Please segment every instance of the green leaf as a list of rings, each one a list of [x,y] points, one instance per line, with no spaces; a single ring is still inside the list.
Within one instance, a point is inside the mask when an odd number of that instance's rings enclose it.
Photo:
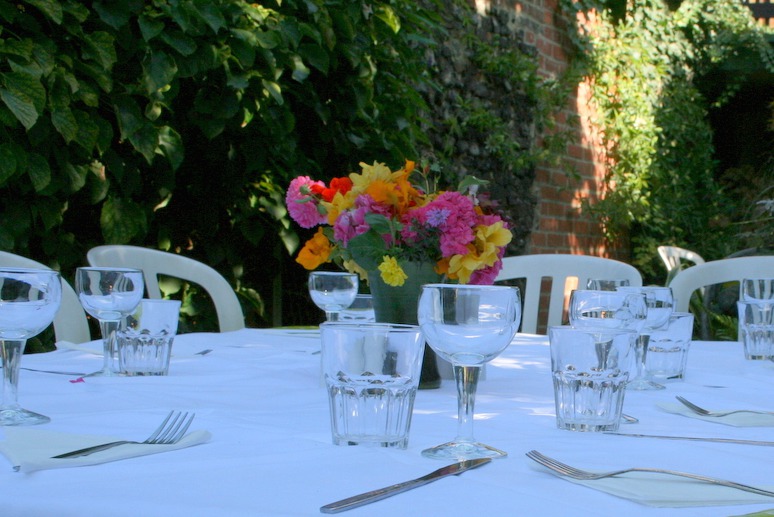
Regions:
[[[63,220],[62,213],[63,208],[60,202],[49,197],[37,197],[33,205],[35,211],[43,223],[43,226],[46,231],[50,231],[54,228],[61,226]]]
[[[400,30],[401,26],[400,19],[392,8],[388,6],[381,6],[375,11],[375,16],[389,26],[392,31],[397,34]]]
[[[59,26],[63,20],[63,10],[60,2],[53,0],[26,0],[28,4],[37,7],[41,12]]]
[[[70,162],[64,162],[63,168],[69,181],[70,191],[75,192],[81,189],[85,184],[87,175],[89,171],[88,167],[81,165],[77,165]]]
[[[3,143],[0,146],[0,185],[4,185],[12,177],[16,171],[17,163],[11,144]]]
[[[100,19],[115,29],[119,29],[128,23],[133,15],[131,2],[110,0],[106,2],[100,2],[98,1],[93,3],[93,8],[98,14]],[[135,6],[139,3],[141,8],[141,2],[134,2]]]
[[[141,126],[141,128],[129,135],[129,140],[137,151],[141,153],[145,158],[149,165],[152,163],[159,143],[159,137],[157,129],[151,123],[146,123]]]
[[[163,32],[165,27],[164,23],[159,20],[153,19],[145,15],[141,15],[138,20],[138,24],[144,41],[148,42]]]
[[[159,131],[159,145],[164,155],[168,160],[173,171],[176,171],[182,163],[185,156],[185,152],[183,140],[179,134],[172,128],[168,126],[164,126]]]
[[[151,93],[155,92],[170,84],[179,70],[174,59],[166,53],[162,51],[153,51],[148,69],[146,70],[148,87],[148,92]]]
[[[46,91],[38,80],[26,74],[11,72],[0,75],[0,81],[3,86],[0,90],[0,97],[26,129],[30,129],[35,123],[45,104]]]
[[[383,238],[373,230],[369,231],[350,239],[347,249],[359,266],[367,270],[375,270],[381,262],[386,250],[386,245]]]
[[[302,44],[299,48],[299,54],[307,63],[323,73],[327,74],[330,66],[330,56],[323,48],[318,45],[308,44]]]
[[[83,39],[84,44],[83,49],[84,58],[93,60],[107,71],[111,69],[117,60],[117,56],[114,46],[114,40],[113,36],[106,32],[98,31],[93,33],[85,35]]]
[[[292,74],[292,78],[298,82],[302,82],[309,76],[310,72],[309,68],[307,68],[300,56],[296,55],[292,57],[292,59],[294,68]]]
[[[281,38],[278,32],[272,31],[256,31],[255,36],[257,43],[263,48],[268,50],[276,48],[281,42]]]
[[[221,12],[215,4],[207,1],[203,2],[196,2],[193,6],[195,11],[207,25],[211,28],[214,33],[217,33],[219,30],[227,25],[225,20]]]
[[[262,83],[264,87],[277,103],[281,105],[284,103],[282,96],[281,88],[279,84],[275,82],[263,79]]]
[[[139,130],[143,123],[143,116],[137,104],[131,97],[125,96],[119,96],[114,98],[114,109],[116,113],[120,131],[120,136],[121,140],[126,140],[133,133]]]
[[[28,38],[20,39],[13,38],[9,39],[0,40],[0,52],[1,52],[10,56],[18,56],[28,60],[32,59],[33,55],[34,42]]]
[[[33,186],[36,192],[40,192],[46,188],[51,183],[51,170],[48,162],[42,155],[35,153],[30,153],[28,159],[28,169],[27,171]]]
[[[195,40],[178,31],[166,31],[166,30],[159,35],[163,41],[183,56],[190,56],[197,50],[197,44]]]
[[[144,230],[146,226],[146,218],[141,206],[130,200],[125,200],[109,197],[102,206],[102,210],[100,218],[100,223],[105,242],[109,244],[123,244],[127,243],[134,237],[141,234]]]
[[[78,125],[69,107],[62,107],[51,110],[51,122],[56,129],[62,136],[66,143],[69,143],[75,139],[78,133]]]
[[[90,114],[80,110],[74,110],[73,114],[77,123],[78,133],[76,141],[80,146],[90,153],[95,149],[100,133],[100,129],[99,125]]]

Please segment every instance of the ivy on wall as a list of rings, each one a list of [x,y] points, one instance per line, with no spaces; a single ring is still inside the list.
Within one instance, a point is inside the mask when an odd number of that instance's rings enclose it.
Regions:
[[[571,36],[576,47],[575,63],[583,67],[593,89],[593,98],[608,155],[608,174],[606,180],[611,187],[604,200],[587,208],[604,221],[608,239],[616,239],[628,233],[631,239],[634,264],[651,280],[661,281],[661,266],[657,261],[656,247],[661,244],[672,244],[694,249],[707,258],[720,258],[731,252],[735,243],[733,227],[723,224],[734,201],[727,196],[716,178],[712,129],[709,119],[709,111],[730,99],[745,79],[745,70],[719,84],[713,74],[731,62],[745,60],[753,65],[747,71],[764,68],[774,73],[774,55],[762,29],[755,24],[746,6],[736,0],[640,0],[633,2],[590,0],[562,0],[562,9],[575,24]]]

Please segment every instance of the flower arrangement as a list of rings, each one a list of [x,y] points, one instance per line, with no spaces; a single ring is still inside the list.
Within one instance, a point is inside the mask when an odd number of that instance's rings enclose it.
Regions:
[[[334,261],[367,280],[366,272],[378,270],[383,281],[390,286],[402,286],[408,277],[401,266],[402,261],[420,261],[434,263],[436,272],[460,283],[492,284],[501,268],[505,247],[513,238],[508,225],[485,196],[478,194],[478,187],[485,182],[469,177],[460,185],[460,190],[431,192],[410,182],[411,173],[417,173],[427,180],[429,170],[417,171],[413,162],[407,161],[403,168],[393,172],[384,164],[374,162],[372,166],[361,162],[362,172],[332,179],[329,184],[302,176],[292,180],[286,193],[286,202],[291,218],[304,228],[319,227],[316,234],[304,244],[295,261],[312,271],[324,263]]]

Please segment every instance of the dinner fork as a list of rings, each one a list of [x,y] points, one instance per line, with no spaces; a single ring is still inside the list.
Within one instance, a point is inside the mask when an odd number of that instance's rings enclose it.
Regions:
[[[710,411],[695,404],[680,396],[676,396],[676,399],[689,409],[699,415],[713,417],[721,417],[733,414],[742,413],[747,413],[767,415],[774,415],[774,412],[763,411],[747,410],[717,411]]]
[[[645,472],[667,474],[696,480],[708,483],[737,489],[761,495],[774,497],[774,492],[726,480],[718,479],[690,473],[654,468],[630,468],[606,472],[592,472],[579,469],[565,464],[542,454],[537,451],[533,450],[525,454],[530,458],[551,470],[562,475],[566,476],[579,480],[596,480],[611,477],[630,472]]]
[[[141,442],[124,440],[106,443],[72,451],[51,457],[54,458],[69,458],[89,455],[96,452],[108,449],[125,444],[174,444],[180,441],[188,429],[195,415],[193,412],[192,414],[171,411],[160,425],[146,440]]]

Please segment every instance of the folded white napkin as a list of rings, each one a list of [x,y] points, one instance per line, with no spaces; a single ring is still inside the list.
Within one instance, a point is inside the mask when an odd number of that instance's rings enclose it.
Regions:
[[[714,416],[702,416],[692,411],[683,405],[678,403],[656,403],[658,407],[667,412],[684,416],[727,425],[739,427],[759,427],[774,426],[774,414],[762,414],[751,412],[742,412],[720,417]]]
[[[646,505],[656,507],[684,507],[736,505],[774,502],[774,498],[727,487],[667,474],[634,472],[597,480],[584,481],[562,476],[563,479]],[[553,471],[535,463],[532,467],[556,475]],[[762,489],[774,491],[774,487],[755,486]]]
[[[47,469],[93,465],[147,455],[180,449],[207,442],[212,437],[209,432],[201,430],[189,433],[176,444],[162,445],[126,444],[85,456],[57,459],[51,457],[59,454],[122,439],[113,437],[62,433],[46,430],[23,427],[5,427],[4,432],[6,439],[0,443],[0,451],[13,465],[14,470],[26,472]]]

